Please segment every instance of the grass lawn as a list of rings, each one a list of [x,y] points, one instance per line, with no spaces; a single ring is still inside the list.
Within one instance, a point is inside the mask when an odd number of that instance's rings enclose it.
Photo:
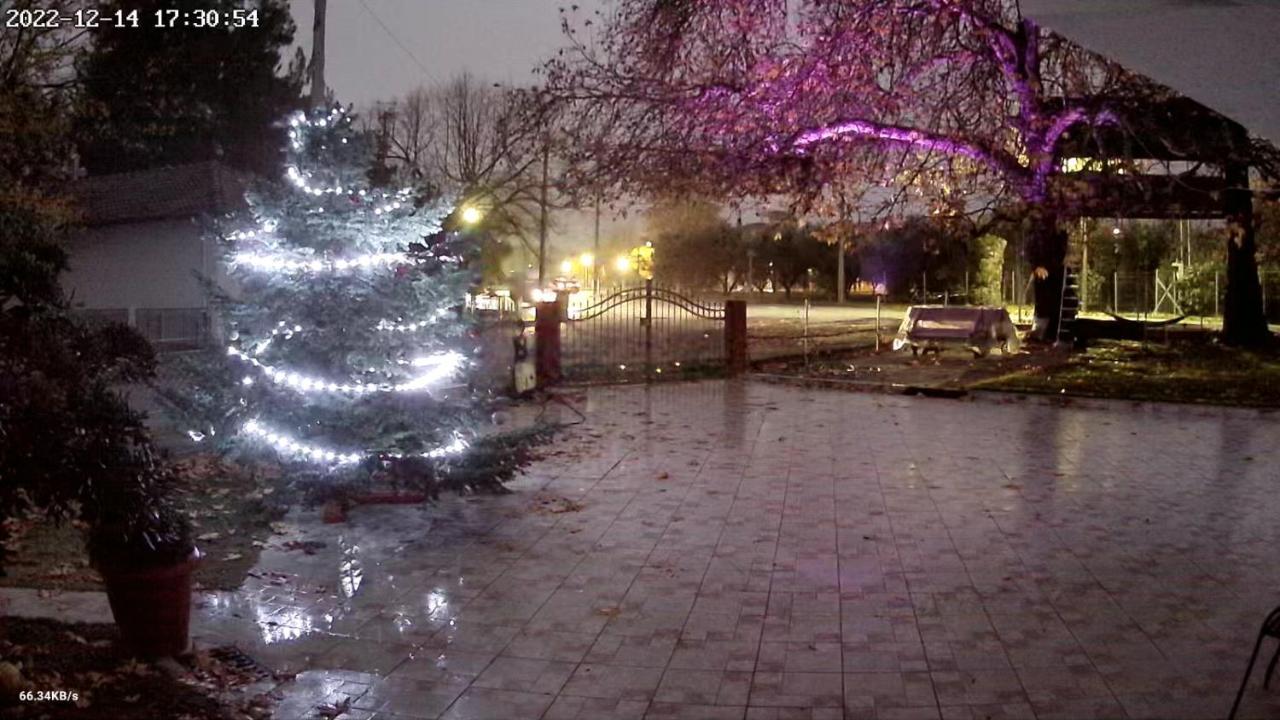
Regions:
[[[1206,341],[1180,342],[1169,345],[1121,341],[1097,342],[1088,352],[1066,355],[1060,362],[1031,366],[974,382],[967,387],[974,389],[1151,401],[1261,407],[1280,407],[1280,353],[1275,351],[1253,352],[1227,348]]]
[[[284,508],[270,484],[256,475],[207,455],[199,455],[178,460],[180,484],[176,489],[176,502],[191,520],[197,545],[205,556],[195,572],[195,583],[205,589],[233,590],[239,587],[272,533],[271,523],[284,515]],[[69,590],[102,590],[101,577],[89,565],[81,526],[76,523],[54,525],[40,520],[10,520],[9,554],[0,586]]]

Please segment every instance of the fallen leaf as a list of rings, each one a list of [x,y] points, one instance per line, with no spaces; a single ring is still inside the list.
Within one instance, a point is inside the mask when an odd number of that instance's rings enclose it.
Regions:
[[[317,716],[331,720],[347,712],[350,708],[352,700],[348,697],[337,703],[326,705],[322,705],[316,708]]]

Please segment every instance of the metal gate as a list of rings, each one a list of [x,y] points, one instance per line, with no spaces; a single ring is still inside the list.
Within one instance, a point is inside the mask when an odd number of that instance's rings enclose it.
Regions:
[[[643,286],[624,289],[584,307],[565,306],[560,342],[561,366],[564,379],[572,381],[619,381],[670,378],[695,374],[723,372],[726,364],[726,312],[724,302],[695,300],[671,289],[656,287],[650,282]]]

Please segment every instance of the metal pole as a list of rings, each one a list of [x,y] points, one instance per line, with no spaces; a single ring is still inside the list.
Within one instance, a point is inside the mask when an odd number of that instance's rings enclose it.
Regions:
[[[538,284],[541,289],[544,285],[545,275],[546,251],[548,228],[548,210],[547,206],[549,162],[549,141],[544,138],[544,143],[542,163],[542,178],[540,196],[539,247],[538,268]]]
[[[1115,313],[1120,314],[1119,297],[1119,293],[1118,272],[1113,272],[1113,310]]]
[[[601,260],[600,255],[600,232],[601,210],[601,200],[598,193],[595,202],[594,236],[592,269],[593,281],[593,301],[598,298],[599,292],[599,276],[600,272],[599,268]]]
[[[653,318],[652,311],[653,287],[653,281],[651,277],[645,280],[645,315],[643,323],[644,327],[645,369],[646,375],[651,372],[652,366],[652,322]]]
[[[1018,312],[1018,322],[1020,325],[1023,321],[1023,309],[1022,302],[1023,298],[1019,296],[1018,292],[1019,286],[1015,267],[1011,272],[1011,278],[1013,282],[1011,289],[1011,297],[1016,301]]]
[[[1214,317],[1220,317],[1219,306],[1219,273],[1215,272],[1214,283]]]
[[[1149,317],[1152,311],[1151,306],[1149,290],[1149,286],[1144,281],[1142,284],[1142,305],[1143,317]],[[1158,271],[1156,271],[1157,275],[1153,276],[1158,279]]]
[[[809,325],[809,317],[810,301],[807,296],[804,301],[803,316],[803,346],[806,370],[808,369],[809,363],[809,341],[808,337]]]
[[[1085,312],[1087,308],[1088,289],[1088,274],[1089,270],[1088,257],[1088,236],[1086,220],[1081,217],[1080,222],[1082,257],[1079,296],[1079,309],[1081,313]]]
[[[837,279],[838,284],[837,301],[842,305],[845,301],[846,286],[845,277],[845,239],[842,232],[837,241],[838,252]]]
[[[881,338],[880,334],[881,328],[881,305],[882,297],[877,291],[876,296],[876,317],[875,340],[875,352],[879,354],[880,350]]]

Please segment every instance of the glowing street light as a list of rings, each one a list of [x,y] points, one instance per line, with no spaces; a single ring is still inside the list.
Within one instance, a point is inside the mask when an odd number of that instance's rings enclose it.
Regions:
[[[615,266],[618,271],[625,273],[630,271],[632,266],[630,259],[624,256],[619,256],[615,262]]]
[[[589,253],[584,253],[580,256],[579,261],[581,265],[587,268],[593,268],[595,259],[593,254]]]
[[[480,222],[483,218],[483,214],[481,210],[474,206],[465,206],[461,212],[461,219],[464,224],[469,225],[474,225]]]
[[[573,265],[571,260],[564,260],[560,265],[560,270],[562,274],[567,275],[572,272]]]

